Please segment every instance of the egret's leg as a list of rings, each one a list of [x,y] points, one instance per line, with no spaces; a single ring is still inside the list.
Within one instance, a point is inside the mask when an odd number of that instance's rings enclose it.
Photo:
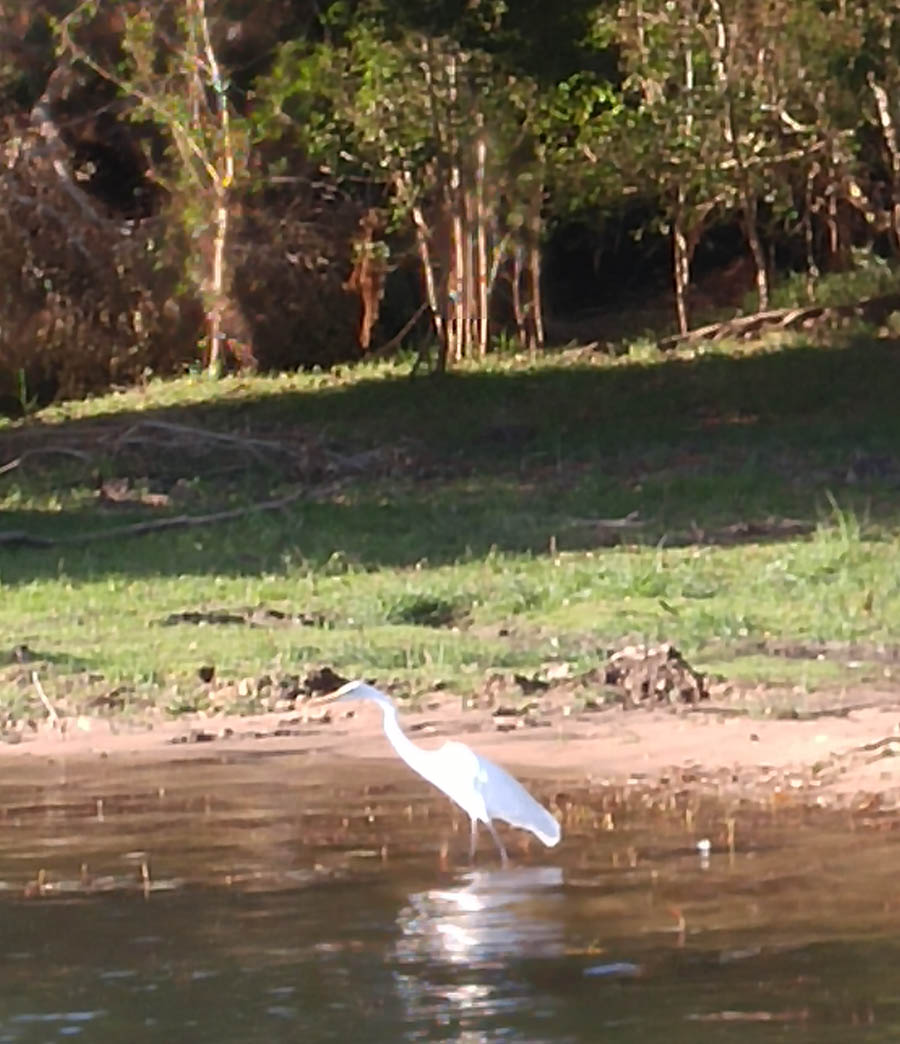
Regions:
[[[491,820],[487,820],[487,825],[498,848],[501,858],[501,864],[504,868],[507,867],[509,862],[506,850]]]
[[[477,821],[475,818],[471,818],[470,822],[471,826],[469,852],[469,859],[470,865],[474,863],[477,844]]]

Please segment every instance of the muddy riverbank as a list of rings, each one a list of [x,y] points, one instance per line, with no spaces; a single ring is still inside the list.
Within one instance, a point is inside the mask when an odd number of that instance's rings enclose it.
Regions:
[[[552,780],[571,786],[637,786],[709,793],[731,800],[756,801],[789,800],[828,806],[867,805],[889,809],[900,805],[900,693],[869,690],[810,700],[805,714],[782,717],[762,712],[751,714],[727,704],[706,704],[689,708],[607,708],[577,711],[551,694],[533,702],[526,713],[506,716],[488,710],[463,707],[461,699],[441,693],[419,700],[419,709],[402,714],[403,725],[413,739],[427,748],[448,739],[461,740],[525,778]],[[98,759],[143,763],[246,753],[304,753],[322,770],[365,759],[395,758],[382,733],[380,715],[376,707],[334,708],[308,705],[294,712],[245,716],[194,716],[172,720],[81,719],[37,725],[0,749],[0,770],[34,773],[61,760],[88,764]]]

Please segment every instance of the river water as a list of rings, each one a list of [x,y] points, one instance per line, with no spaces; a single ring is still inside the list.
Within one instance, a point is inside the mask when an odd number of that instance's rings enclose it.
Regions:
[[[246,754],[158,763],[33,764],[18,758],[0,766],[0,1042],[113,1042],[454,1041],[655,1043],[900,1040],[900,820],[874,812],[838,813],[721,803],[678,796],[533,784],[537,795],[565,809],[564,843],[550,852],[505,832],[513,865],[503,871],[485,834],[474,868],[467,865],[468,826],[441,797],[395,763],[325,763],[303,755]]]

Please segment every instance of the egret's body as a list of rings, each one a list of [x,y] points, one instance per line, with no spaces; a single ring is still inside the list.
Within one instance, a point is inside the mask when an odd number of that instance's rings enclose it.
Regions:
[[[448,742],[436,750],[425,750],[414,744],[401,730],[395,705],[386,694],[361,681],[352,681],[335,691],[331,699],[344,701],[368,700],[377,704],[382,709],[384,732],[395,751],[411,768],[438,788],[467,813],[471,820],[470,858],[474,857],[478,823],[482,822],[488,827],[498,847],[504,866],[507,861],[506,851],[493,825],[492,819],[500,819],[516,827],[530,831],[547,846],[557,845],[561,835],[558,821],[525,790],[523,786],[503,769],[458,742]]]

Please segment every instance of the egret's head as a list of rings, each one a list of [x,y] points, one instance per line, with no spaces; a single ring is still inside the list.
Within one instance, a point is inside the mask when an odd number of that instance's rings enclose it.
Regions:
[[[364,682],[358,680],[354,680],[345,683],[335,690],[324,697],[330,702],[356,700],[365,698],[364,691],[367,687]]]
[[[343,702],[367,700],[381,704],[391,706],[391,701],[384,693],[360,680],[355,680],[346,683],[324,698],[328,702]]]

